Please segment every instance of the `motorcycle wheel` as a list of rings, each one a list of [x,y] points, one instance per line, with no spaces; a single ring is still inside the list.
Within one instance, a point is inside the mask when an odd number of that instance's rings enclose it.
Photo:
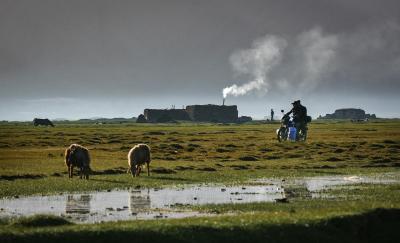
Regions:
[[[285,128],[281,127],[283,128],[280,128],[277,134],[277,138],[279,142],[286,141],[287,137],[287,136],[285,132]]]

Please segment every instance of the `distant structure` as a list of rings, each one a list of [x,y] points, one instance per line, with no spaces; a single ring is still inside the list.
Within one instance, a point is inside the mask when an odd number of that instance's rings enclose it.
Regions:
[[[172,121],[177,120],[187,120],[187,121],[191,120],[188,114],[185,109],[145,109],[144,112],[144,116],[147,121],[147,122],[156,123],[160,123]]]
[[[143,114],[146,122],[155,123],[159,123],[175,121],[179,120],[184,121],[210,122],[233,123],[238,121],[238,111],[236,105],[229,106],[223,105],[215,105],[209,104],[207,105],[190,105],[183,109],[145,109]]]
[[[323,117],[319,117],[319,119],[345,119],[358,120],[371,119],[375,119],[377,115],[373,114],[366,114],[364,110],[360,109],[352,108],[345,108],[343,109],[338,109],[332,114],[327,114]]]
[[[236,122],[238,118],[238,111],[236,105],[229,106],[223,105],[222,106],[218,105],[214,105],[208,104],[210,105],[191,105],[186,107],[186,111],[192,121],[209,122],[221,122],[225,123]]]

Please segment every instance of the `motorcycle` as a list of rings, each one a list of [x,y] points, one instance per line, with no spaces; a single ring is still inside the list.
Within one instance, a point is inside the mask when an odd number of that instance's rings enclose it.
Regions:
[[[278,128],[276,132],[278,141],[280,142],[288,140],[288,139],[292,141],[306,141],[307,137],[307,133],[308,129],[307,124],[310,120],[311,122],[311,117],[307,116],[307,120],[304,127],[299,129],[299,131],[298,132],[293,121],[290,117],[289,115],[284,115],[281,120],[281,124],[280,128]]]

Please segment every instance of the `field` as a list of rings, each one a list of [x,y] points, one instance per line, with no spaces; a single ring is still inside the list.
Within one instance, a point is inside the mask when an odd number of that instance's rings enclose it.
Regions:
[[[348,176],[370,176],[393,173],[395,179],[400,180],[400,120],[377,120],[366,123],[352,123],[344,121],[320,121],[311,123],[309,127],[309,140],[305,143],[278,143],[274,133],[279,124],[258,123],[237,125],[209,124],[122,124],[56,124],[55,128],[35,127],[27,123],[0,123],[0,197],[18,197],[26,195],[43,195],[72,192],[108,190],[118,188],[155,188],[175,185],[202,184],[246,185],[258,178],[284,179],[331,175]],[[400,183],[374,185],[368,184],[357,184],[345,190],[334,188],[327,191],[328,197],[317,198],[297,197],[287,203],[255,203],[191,206],[195,210],[214,214],[208,217],[141,221],[126,221],[78,225],[69,223],[57,217],[41,216],[18,219],[3,219],[0,224],[0,242],[36,242],[72,241],[76,242],[94,240],[101,242],[132,239],[136,242],[225,242],[284,242],[303,241],[352,242],[356,241],[393,242],[400,240],[400,234],[397,229],[400,225]],[[91,153],[93,172],[89,181],[68,178],[63,156],[65,148],[72,143],[78,143],[88,147]],[[137,143],[148,143],[152,148],[151,177],[143,173],[138,179],[126,174],[127,154],[130,148]]]

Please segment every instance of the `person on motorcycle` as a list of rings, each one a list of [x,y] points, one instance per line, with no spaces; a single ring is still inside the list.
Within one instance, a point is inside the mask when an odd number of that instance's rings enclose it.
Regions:
[[[298,134],[300,130],[304,131],[306,129],[307,119],[307,109],[305,106],[301,105],[300,100],[299,100],[292,102],[293,107],[290,111],[285,114],[285,116],[289,116],[291,113],[293,116],[293,121],[297,131],[296,138],[298,138]]]

